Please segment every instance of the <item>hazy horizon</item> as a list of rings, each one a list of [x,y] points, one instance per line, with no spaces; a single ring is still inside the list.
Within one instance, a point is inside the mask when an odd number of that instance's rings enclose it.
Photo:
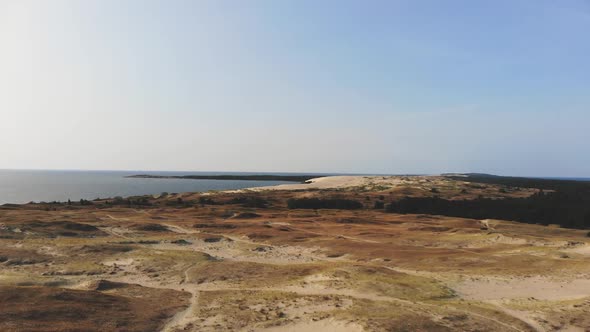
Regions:
[[[451,171],[447,172],[427,173],[356,173],[334,172],[305,172],[272,170],[268,171],[245,170],[247,171],[237,170],[216,171],[212,170],[182,170],[140,169],[136,170],[130,169],[40,169],[22,168],[18,169],[0,168],[0,171],[5,171],[58,172],[108,172],[131,173],[134,175],[141,175],[143,171],[147,174],[170,173],[174,173],[178,175],[205,174],[295,174],[326,175],[358,175],[367,176],[371,175],[378,176],[433,176],[447,174],[484,174],[511,177],[526,177],[552,179],[581,179],[585,180],[590,179],[590,177],[580,176],[541,175],[534,176],[523,174],[497,174],[477,172],[455,172]]]
[[[396,174],[485,173],[501,175],[548,177],[590,177],[590,93],[590,43],[586,42],[585,31],[590,31],[590,2],[583,0],[559,1],[506,0],[486,3],[466,1],[228,1],[0,0],[0,148],[0,169],[61,170],[107,170]]]

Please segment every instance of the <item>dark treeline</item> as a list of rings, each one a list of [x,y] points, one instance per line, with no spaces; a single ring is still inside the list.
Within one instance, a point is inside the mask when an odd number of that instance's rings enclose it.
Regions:
[[[436,197],[413,198],[407,197],[385,206],[386,211],[397,213],[407,213],[434,214],[479,219],[499,219],[547,225],[552,224],[557,224],[563,227],[585,229],[590,228],[590,182],[504,177],[481,175],[472,175],[468,177],[451,177],[457,180],[471,182],[504,185],[510,187],[525,187],[546,189],[528,198],[509,198],[501,199],[479,198],[472,200],[447,200]]]
[[[269,204],[269,202],[265,199],[261,197],[253,196],[240,196],[232,198],[229,202],[228,200],[228,204],[239,204],[243,206],[243,207],[256,208],[267,208]]]
[[[292,198],[287,200],[287,204],[289,209],[358,209],[363,208],[363,203],[353,200],[337,198],[331,199],[307,198],[296,199]]]
[[[198,203],[202,205],[230,205],[234,204],[244,206],[242,207],[257,208],[267,208],[270,203],[268,200],[258,196],[251,196],[243,195],[241,196],[233,197],[228,200],[214,200],[210,197],[204,196],[199,197]]]
[[[535,188],[549,190],[556,190],[568,192],[577,192],[579,191],[589,193],[590,191],[590,181],[561,180],[557,179],[529,178],[517,177],[499,176],[473,173],[466,176],[449,176],[447,177],[459,181],[484,184],[493,184],[504,185],[510,187],[516,187]]]

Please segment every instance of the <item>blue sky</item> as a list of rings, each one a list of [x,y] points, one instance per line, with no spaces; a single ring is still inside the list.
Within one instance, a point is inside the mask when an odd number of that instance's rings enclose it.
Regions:
[[[191,170],[398,173],[483,172],[512,175],[557,176],[590,176],[590,41],[590,1],[391,1],[230,1],[0,0],[0,126],[1,168]]]

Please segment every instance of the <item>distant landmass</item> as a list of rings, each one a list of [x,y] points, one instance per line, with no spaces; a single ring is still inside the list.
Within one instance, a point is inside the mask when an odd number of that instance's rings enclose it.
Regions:
[[[249,175],[195,175],[158,175],[141,174],[137,175],[125,176],[128,178],[141,178],[164,179],[183,179],[206,180],[240,180],[263,181],[279,181],[302,182],[302,183],[314,178],[324,177],[328,175],[275,175],[271,174]]]

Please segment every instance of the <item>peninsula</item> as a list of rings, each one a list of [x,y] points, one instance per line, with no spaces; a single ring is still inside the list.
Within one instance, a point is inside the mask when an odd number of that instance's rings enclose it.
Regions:
[[[267,181],[275,181],[298,182],[302,183],[315,178],[325,177],[327,175],[286,175],[264,174],[231,175],[230,174],[208,175],[183,175],[179,176],[165,175],[160,175],[141,174],[128,176],[126,178],[138,178],[161,179],[183,179],[206,180],[232,180]]]

